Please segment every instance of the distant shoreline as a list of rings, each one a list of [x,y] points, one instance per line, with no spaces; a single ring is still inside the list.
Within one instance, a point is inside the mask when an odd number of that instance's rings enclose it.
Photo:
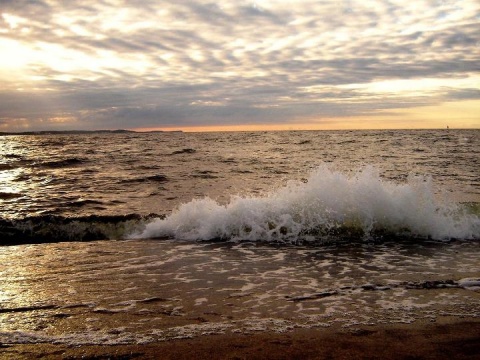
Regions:
[[[38,135],[60,135],[93,134],[138,134],[161,133],[202,133],[209,132],[207,133],[222,132],[220,133],[229,132],[289,132],[293,131],[297,132],[307,132],[311,131],[315,132],[335,132],[340,131],[353,132],[357,131],[361,132],[380,131],[390,132],[393,131],[436,131],[440,130],[449,131],[461,130],[459,131],[471,130],[478,131],[478,128],[444,128],[424,129],[418,128],[420,129],[311,129],[307,130],[301,129],[283,130],[229,130],[207,131],[195,131],[173,130],[161,130],[139,131],[122,129],[108,130],[101,129],[97,130],[45,130],[33,131],[11,132],[0,132],[0,136]]]
[[[156,133],[182,133],[183,131],[179,130],[165,131],[159,130],[142,132],[130,130],[120,129],[115,130],[57,130],[34,131],[18,132],[0,132],[0,136],[23,135],[65,135],[88,134],[127,134]]]

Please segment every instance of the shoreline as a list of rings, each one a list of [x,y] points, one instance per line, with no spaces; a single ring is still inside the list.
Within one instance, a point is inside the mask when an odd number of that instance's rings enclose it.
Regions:
[[[311,248],[307,247],[274,247],[256,244],[206,244],[131,240],[112,248],[112,242],[102,241],[85,243],[73,242],[2,248],[0,262],[9,265],[1,272],[4,283],[0,305],[0,359],[337,359],[480,359],[480,295],[477,244],[466,242],[438,246],[416,245]]]
[[[416,322],[412,324],[363,326],[353,329],[316,328],[312,329],[295,329],[281,334],[270,331],[247,334],[227,334],[205,335],[189,339],[173,339],[165,341],[142,344],[110,345],[86,345],[76,346],[44,343],[36,344],[0,344],[0,359],[30,359],[34,358],[51,359],[368,359],[478,359],[480,352],[480,319],[470,319],[466,321],[460,318],[449,318],[433,323]]]

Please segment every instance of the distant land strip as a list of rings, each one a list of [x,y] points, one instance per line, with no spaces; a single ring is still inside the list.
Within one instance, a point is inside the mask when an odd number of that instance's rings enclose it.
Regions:
[[[38,131],[12,132],[0,132],[0,136],[23,135],[45,135],[80,134],[126,134],[130,133],[134,134],[139,133],[162,133],[166,132],[171,133],[180,133],[184,131],[178,130],[166,131],[158,130],[141,132],[130,130],[118,129],[116,130],[62,130],[56,131],[52,130]]]

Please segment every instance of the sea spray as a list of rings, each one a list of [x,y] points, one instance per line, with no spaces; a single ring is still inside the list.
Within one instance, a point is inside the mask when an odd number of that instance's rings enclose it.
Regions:
[[[291,181],[285,186],[262,197],[247,197],[235,196],[225,205],[220,204],[210,198],[196,199],[181,205],[170,215],[163,219],[156,219],[147,224],[141,231],[131,234],[129,238],[152,238],[165,237],[186,240],[234,240],[287,242],[332,240],[338,238],[376,238],[380,236],[426,238],[438,240],[461,239],[480,239],[480,219],[478,215],[469,213],[458,204],[448,202],[436,193],[430,177],[410,175],[405,183],[399,184],[382,179],[377,169],[370,165],[350,174],[336,171],[324,164],[313,171],[306,181]]]

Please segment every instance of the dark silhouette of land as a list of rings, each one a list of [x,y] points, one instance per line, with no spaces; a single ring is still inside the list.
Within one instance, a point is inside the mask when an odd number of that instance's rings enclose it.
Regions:
[[[158,133],[169,132],[167,133],[174,132],[182,132],[181,130],[167,131],[156,130],[154,131],[141,132],[130,130],[120,129],[115,130],[57,130],[59,131],[52,130],[36,131],[14,132],[0,132],[0,136],[19,135],[62,135],[67,134],[65,135],[86,134],[126,134],[130,133],[134,134],[139,133]]]

